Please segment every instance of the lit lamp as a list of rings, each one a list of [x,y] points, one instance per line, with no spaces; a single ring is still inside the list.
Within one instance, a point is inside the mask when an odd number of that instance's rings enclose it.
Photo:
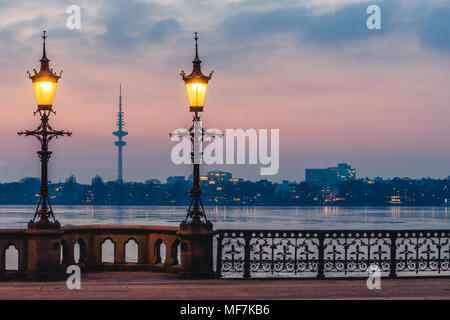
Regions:
[[[40,73],[35,75],[36,76],[31,76],[33,83],[37,101],[38,107],[42,109],[51,108],[55,90],[57,82],[59,77],[52,74],[44,75]]]
[[[202,112],[203,110],[204,103],[207,85],[212,76],[213,71],[208,77],[204,75],[201,70],[201,61],[198,55],[198,39],[197,32],[195,32],[195,57],[193,61],[193,69],[190,75],[186,76],[183,70],[181,75],[185,83],[188,95],[190,106],[190,112]]]
[[[46,45],[45,41],[46,37],[46,31],[44,31],[42,36],[43,40],[43,55],[40,61],[41,63],[40,72],[39,70],[38,74],[34,68],[34,75],[28,74],[33,83],[34,88],[38,106],[38,110],[51,110],[55,91],[57,83],[62,74],[58,75],[53,73],[53,69],[49,69],[49,60],[46,56]]]
[[[48,161],[52,153],[48,148],[48,143],[55,137],[67,135],[70,136],[70,132],[54,130],[49,123],[49,117],[51,112],[55,113],[52,108],[52,104],[57,82],[61,76],[53,73],[53,69],[49,68],[49,60],[46,56],[46,32],[44,31],[42,36],[43,40],[43,55],[40,61],[41,65],[38,73],[35,69],[33,76],[28,72],[29,76],[33,83],[38,106],[38,110],[33,113],[38,113],[41,117],[41,123],[37,129],[31,131],[29,130],[19,132],[18,135],[34,136],[41,142],[41,150],[37,152],[41,162],[41,178],[40,197],[33,220],[29,222],[31,226],[36,225],[40,227],[59,227],[59,223],[55,219],[50,202],[48,190]],[[39,217],[39,221],[35,220]]]

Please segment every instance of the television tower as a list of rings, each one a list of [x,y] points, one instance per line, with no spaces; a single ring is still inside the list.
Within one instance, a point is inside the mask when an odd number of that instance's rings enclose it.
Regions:
[[[121,86],[120,84],[119,106],[119,111],[117,114],[117,124],[118,130],[112,133],[119,138],[117,139],[119,140],[115,141],[115,144],[118,148],[118,174],[117,181],[121,183],[123,182],[123,177],[122,156],[122,149],[126,144],[127,143],[121,139],[125,136],[129,134],[127,133],[129,132],[123,131],[124,124],[122,108],[122,101]]]

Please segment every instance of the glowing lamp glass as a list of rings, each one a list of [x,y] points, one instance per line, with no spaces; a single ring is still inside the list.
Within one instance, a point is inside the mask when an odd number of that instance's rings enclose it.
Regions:
[[[36,97],[37,101],[38,106],[51,106],[53,100],[57,82],[51,81],[37,81],[33,83]]]
[[[197,82],[189,82],[191,83],[186,83],[186,86],[189,100],[191,108],[192,107],[203,107],[204,102],[206,93],[207,83]]]

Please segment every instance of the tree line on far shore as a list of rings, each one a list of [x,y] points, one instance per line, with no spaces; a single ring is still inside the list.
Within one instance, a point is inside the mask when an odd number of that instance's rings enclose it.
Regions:
[[[337,184],[328,186],[310,184],[306,182],[291,182],[275,183],[267,180],[230,182],[202,183],[203,193],[202,198],[204,205],[345,205],[405,205],[412,206],[447,205],[450,201],[450,179],[424,179],[414,180],[406,178],[374,181],[367,179],[363,179],[341,182]],[[90,184],[82,184],[77,182],[75,176],[70,176],[65,182],[49,183],[50,198],[53,205],[188,205],[190,201],[189,194],[191,182],[162,183],[154,179],[143,182],[126,182],[122,183],[115,181],[106,182],[99,176],[94,177]],[[0,205],[10,205],[35,204],[39,197],[40,182],[39,178],[24,178],[18,182],[0,183]]]

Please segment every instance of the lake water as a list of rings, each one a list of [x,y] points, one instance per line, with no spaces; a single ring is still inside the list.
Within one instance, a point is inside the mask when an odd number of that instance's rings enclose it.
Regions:
[[[321,229],[442,229],[450,229],[450,207],[225,207],[205,207],[207,215],[214,225],[214,229],[302,229],[306,230]],[[176,226],[185,218],[187,207],[159,206],[54,206],[55,215],[62,225],[104,225],[108,224],[123,225],[153,225]],[[0,206],[0,229],[21,228],[27,228],[28,221],[33,217],[35,206]],[[8,270],[17,270],[18,264],[18,256],[13,257],[11,252],[7,252],[6,266]],[[104,247],[102,256],[106,262],[114,259],[114,247]],[[133,247],[136,257],[130,257],[128,261],[137,262],[137,247]],[[165,257],[165,249],[160,254]]]
[[[215,229],[221,228],[250,229],[407,229],[450,229],[450,207],[229,207],[219,206],[217,207],[205,207],[207,215],[214,225]],[[128,225],[157,225],[176,226],[185,218],[187,207],[159,206],[53,206],[55,215],[62,225],[103,225],[107,224]],[[35,206],[0,206],[0,229],[15,228],[26,228],[28,221],[33,217]]]

